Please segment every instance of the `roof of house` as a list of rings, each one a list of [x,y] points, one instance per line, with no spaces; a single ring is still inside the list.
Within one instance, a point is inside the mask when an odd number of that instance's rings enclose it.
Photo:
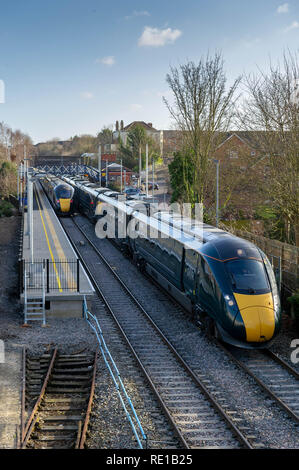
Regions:
[[[133,122],[129,124],[123,128],[123,131],[128,131],[135,127],[136,125],[140,125],[141,126],[147,130],[156,132],[160,132],[158,130],[152,127],[151,123],[146,123],[143,121],[133,121]]]
[[[252,148],[256,148],[260,147],[260,140],[265,133],[265,131],[231,131],[227,132],[223,132],[222,139],[221,143],[218,146],[218,148],[222,146],[225,142],[229,141],[233,136],[235,136],[244,143],[248,145],[248,146]]]

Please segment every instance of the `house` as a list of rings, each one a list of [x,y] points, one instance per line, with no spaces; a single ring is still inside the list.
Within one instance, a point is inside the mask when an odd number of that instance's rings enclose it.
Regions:
[[[223,162],[228,160],[232,161],[237,160],[242,156],[250,157],[255,157],[257,154],[256,145],[252,137],[249,132],[228,132],[223,134],[222,141],[218,146],[214,154],[215,158]]]
[[[113,141],[118,142],[119,137],[124,145],[126,145],[129,132],[136,126],[138,125],[144,128],[147,135],[155,141],[160,148],[160,155],[163,156],[163,131],[155,129],[151,123],[147,123],[143,121],[134,121],[129,124],[125,126],[122,120],[121,120],[119,125],[119,121],[116,121],[115,130],[113,133]]]
[[[106,166],[105,167],[102,162],[102,176],[106,176],[106,169],[107,167],[108,175],[108,180],[109,182],[113,182],[120,183],[121,177],[121,173],[122,175],[123,183],[125,182],[126,185],[129,185],[131,181],[133,174],[132,170],[126,167],[121,167],[121,165],[117,163],[112,163]]]

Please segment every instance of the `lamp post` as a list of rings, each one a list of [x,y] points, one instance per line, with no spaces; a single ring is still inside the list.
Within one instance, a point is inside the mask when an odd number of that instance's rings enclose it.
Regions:
[[[139,177],[138,186],[140,189],[141,185],[141,179],[142,163],[141,149],[141,145],[139,145]]]
[[[154,199],[154,158],[152,158],[152,196]]]
[[[216,162],[216,227],[218,227],[219,221],[219,165],[220,161],[216,159],[212,159],[215,164]]]
[[[148,197],[148,143],[146,143],[146,197]]]
[[[25,176],[24,189],[25,195],[27,202],[27,230],[26,235],[28,235],[29,237],[30,231],[30,220],[28,207],[29,189],[28,179],[29,179],[28,165],[28,161],[30,161],[30,158],[24,158],[25,172]],[[24,151],[25,153],[26,155],[26,146]]]
[[[123,171],[122,158],[121,161],[121,167],[120,171],[121,175],[119,176],[121,176],[120,187],[121,191],[120,191],[122,194],[123,180]]]
[[[28,179],[27,186],[28,184],[27,197],[27,207],[28,207],[27,211],[27,215],[29,226],[29,236],[30,256],[31,262],[33,265],[33,180],[30,175],[28,175]]]
[[[100,182],[99,186],[101,187],[101,144],[99,144],[98,153],[98,163],[99,179],[99,184]]]

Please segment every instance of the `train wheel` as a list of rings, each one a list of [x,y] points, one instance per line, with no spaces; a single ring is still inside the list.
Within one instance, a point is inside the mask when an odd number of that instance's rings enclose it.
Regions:
[[[196,325],[197,326],[201,328],[203,327],[203,323],[202,314],[201,310],[197,307],[199,306],[193,306],[193,321]]]
[[[218,330],[216,323],[215,321],[214,323],[214,331],[213,336],[218,340],[222,339],[221,338],[221,337]]]
[[[143,273],[145,272],[146,268],[146,261],[142,258],[140,258],[137,263],[138,269]]]
[[[212,337],[215,335],[215,324],[213,319],[207,315],[206,314],[203,321],[204,327],[205,332],[207,336],[207,337],[211,338]]]

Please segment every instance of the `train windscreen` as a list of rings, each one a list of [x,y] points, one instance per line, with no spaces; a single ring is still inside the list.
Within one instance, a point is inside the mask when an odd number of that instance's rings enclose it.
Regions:
[[[263,263],[259,261],[250,259],[249,259],[227,261],[225,264],[230,276],[234,292],[237,292],[243,294],[262,294],[270,292],[270,288],[268,280]]]
[[[68,199],[72,197],[73,193],[73,189],[68,186],[63,185],[59,185],[55,188],[55,192],[57,199]]]

